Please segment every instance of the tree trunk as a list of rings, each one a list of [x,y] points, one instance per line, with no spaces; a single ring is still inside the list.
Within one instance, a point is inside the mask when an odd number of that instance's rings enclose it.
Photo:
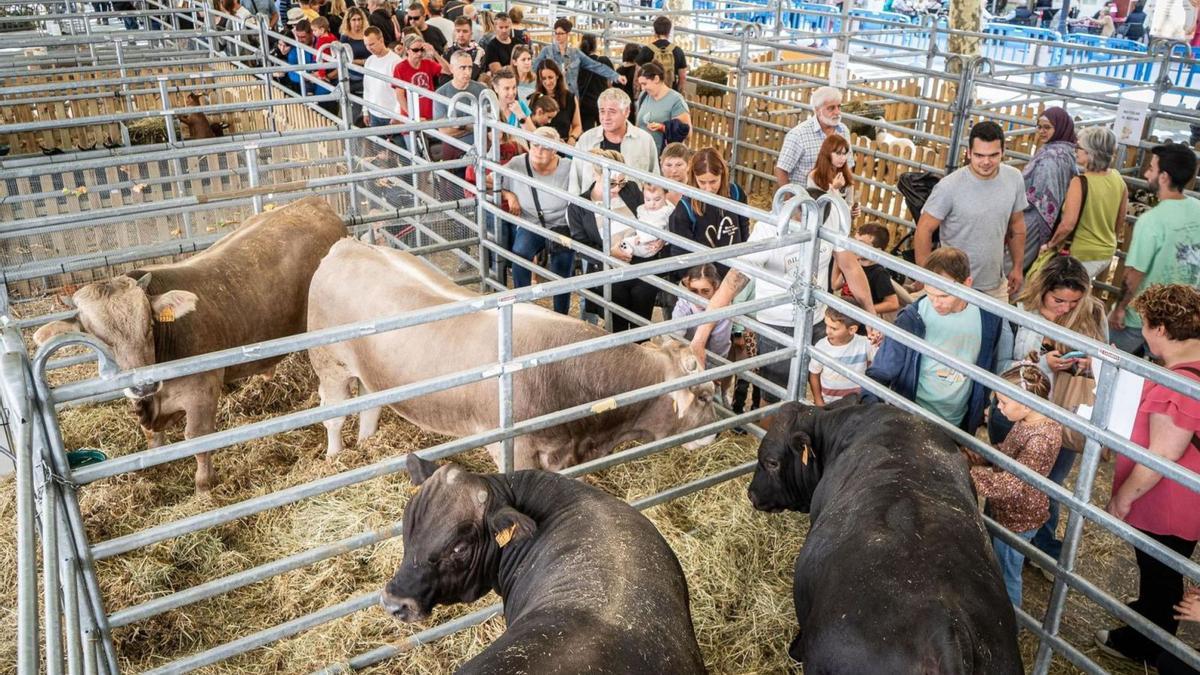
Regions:
[[[951,0],[948,23],[951,29],[978,32],[982,31],[982,0]],[[953,34],[949,37],[948,46],[950,52],[964,57],[979,56],[981,47],[981,40],[977,37]],[[961,64],[956,60],[947,64],[948,72],[957,73],[961,72]]]

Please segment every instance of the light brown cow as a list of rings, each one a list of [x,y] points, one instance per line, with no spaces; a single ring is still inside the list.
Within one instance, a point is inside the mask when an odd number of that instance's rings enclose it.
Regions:
[[[373,392],[498,362],[497,310],[489,310],[309,350],[310,359],[319,377],[322,404],[347,400],[354,379],[360,382],[360,392]],[[309,331],[391,315],[479,297],[476,293],[460,287],[410,254],[351,240],[337,242],[314,275],[309,298]],[[514,445],[515,467],[558,470],[611,453],[617,445],[631,440],[652,441],[716,420],[712,384],[707,382],[641,403],[598,412],[594,415],[518,437]],[[699,364],[684,346],[668,345],[625,345],[515,372],[513,417],[516,422],[697,372]],[[498,427],[497,382],[490,379],[391,405],[398,414],[428,431],[464,437]],[[513,354],[520,356],[605,335],[602,329],[536,305],[522,303],[514,307]],[[341,452],[344,417],[326,421],[329,456]],[[359,442],[376,432],[380,408],[360,414]],[[487,447],[499,465],[500,444]],[[687,444],[690,449],[712,442],[710,437]]]
[[[309,282],[320,261],[336,241],[348,234],[342,220],[322,198],[310,197],[252,217],[207,250],[182,262],[151,266],[81,287],[70,299],[79,312],[75,319],[45,324],[33,337],[39,345],[60,333],[77,330],[90,333],[108,345],[123,370],[297,334],[305,330]],[[152,447],[162,444],[166,426],[184,416],[186,439],[214,432],[218,397],[223,384],[269,370],[283,357],[275,357],[126,390]],[[207,491],[217,480],[208,453],[197,455],[196,490]]]

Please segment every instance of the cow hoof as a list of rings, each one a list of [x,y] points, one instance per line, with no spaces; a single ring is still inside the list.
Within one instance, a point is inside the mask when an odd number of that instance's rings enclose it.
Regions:
[[[210,493],[216,483],[216,479],[215,475],[211,475],[205,476],[197,475],[195,482],[196,491],[197,495]]]

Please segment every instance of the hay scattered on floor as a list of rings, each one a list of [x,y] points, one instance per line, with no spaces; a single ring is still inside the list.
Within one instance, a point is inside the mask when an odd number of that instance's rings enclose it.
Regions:
[[[792,565],[807,527],[807,518],[796,514],[769,515],[753,512],[745,496],[746,477],[646,512],[678,555],[689,580],[694,624],[711,673],[787,673],[786,648],[795,630],[791,598]],[[107,605],[113,611],[399,520],[408,497],[408,479],[392,475],[214,528],[181,536],[97,565]],[[325,430],[320,425],[244,444],[214,455],[220,483],[209,496],[193,496],[194,460],[184,460],[104,481],[84,489],[80,504],[94,543],[433,445],[442,441],[385,411],[378,436],[330,461],[324,457]],[[144,670],[382,587],[402,557],[401,542],[396,539],[308,567],[115,631],[123,670]],[[307,672],[406,637],[434,624],[404,625],[372,608],[205,670],[218,673]],[[588,482],[625,499],[637,499],[753,458],[753,440],[728,436],[703,451],[676,450],[587,477]],[[254,378],[223,397],[218,418],[221,429],[315,405],[315,381],[304,354],[286,358],[270,381]],[[123,401],[64,413],[61,420],[68,447],[98,447],[114,457],[142,450],[145,441]],[[479,652],[505,629],[499,618],[373,668],[371,672],[445,673]],[[1114,538],[1089,528],[1080,561],[1087,576],[1103,587],[1130,590],[1133,565],[1129,549]],[[1090,631],[1112,625],[1102,612],[1073,594],[1064,627],[1067,638],[1117,673],[1140,672],[1096,654],[1089,646]],[[12,528],[0,528],[0,619],[15,624],[15,542]],[[1050,585],[1035,572],[1026,574],[1026,607],[1040,616]],[[0,517],[10,523],[15,516],[12,480],[0,483]],[[464,614],[497,601],[490,595],[470,607],[438,608],[434,621]],[[456,459],[473,470],[492,470],[491,462],[481,450]],[[15,662],[15,637],[11,631],[0,636],[0,663]],[[1033,663],[1034,642],[1023,634],[1026,663]],[[1108,470],[1098,480],[1096,495],[1107,495]],[[353,420],[343,431],[348,443],[357,433]],[[1051,672],[1075,672],[1057,660]]]

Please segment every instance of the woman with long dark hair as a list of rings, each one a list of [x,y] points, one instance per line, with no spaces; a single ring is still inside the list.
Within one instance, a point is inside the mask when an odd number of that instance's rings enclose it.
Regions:
[[[573,145],[582,133],[578,101],[567,89],[562,71],[554,61],[545,60],[536,68],[537,84],[535,93],[550,96],[558,105],[558,112],[550,123],[559,133],[564,142]]]

